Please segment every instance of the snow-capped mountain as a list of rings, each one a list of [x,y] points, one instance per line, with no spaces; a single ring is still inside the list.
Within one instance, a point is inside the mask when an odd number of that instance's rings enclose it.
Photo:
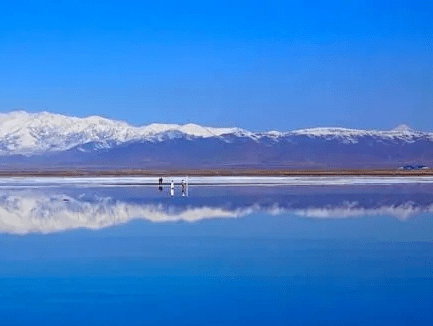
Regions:
[[[313,128],[293,131],[291,134],[296,135],[302,135],[312,137],[323,137],[327,139],[337,138],[347,143],[356,143],[360,137],[371,137],[382,138],[386,140],[399,140],[408,142],[412,142],[420,138],[424,138],[427,140],[433,141],[433,133],[431,133],[416,131],[403,124],[389,131],[371,130],[362,130],[342,128]]]
[[[248,132],[238,128],[216,128],[204,127],[194,124],[179,125],[175,124],[152,124],[140,127],[134,127],[125,122],[111,120],[97,116],[82,118],[72,117],[44,112],[38,113],[28,113],[24,111],[18,111],[0,115],[0,154],[31,154],[49,151],[62,151],[91,142],[97,142],[103,144],[113,143],[118,144],[134,141],[161,141],[167,138],[174,138],[178,133],[191,137],[218,137],[229,134],[244,136],[250,136]]]
[[[433,165],[433,133],[416,131],[404,125],[390,131],[337,128],[316,128],[288,131],[251,132],[240,128],[214,128],[191,124],[182,125],[174,124],[153,124],[136,127],[121,121],[116,121],[96,116],[84,118],[71,117],[44,112],[32,113],[18,111],[0,115],[0,163],[4,168],[13,167],[17,164],[21,168],[45,165],[66,167],[80,165],[96,167],[167,168],[217,168],[221,167],[287,168],[340,168],[397,167],[405,164],[418,163],[426,165]]]

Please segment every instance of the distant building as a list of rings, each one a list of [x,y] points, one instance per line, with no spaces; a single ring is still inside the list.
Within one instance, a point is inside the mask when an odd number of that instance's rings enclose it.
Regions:
[[[430,168],[428,167],[423,165],[417,164],[419,165],[406,165],[399,168],[401,170],[425,170]]]

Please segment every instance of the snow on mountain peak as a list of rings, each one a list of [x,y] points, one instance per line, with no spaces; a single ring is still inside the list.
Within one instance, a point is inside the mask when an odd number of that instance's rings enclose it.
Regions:
[[[318,127],[316,128],[312,128],[296,130],[292,132],[293,134],[304,135],[313,135],[317,136],[332,135],[348,135],[346,134],[355,135],[364,135],[369,132],[365,130],[352,129],[337,127]]]
[[[393,131],[400,132],[411,132],[414,130],[407,125],[405,124],[401,124],[399,125],[395,128],[394,127]]]
[[[425,136],[428,140],[433,140],[433,134],[413,130],[406,125],[401,125],[396,128],[388,131],[380,130],[365,130],[342,128],[338,127],[328,128],[318,127],[320,128],[313,128],[297,130],[289,132],[294,135],[302,135],[310,137],[324,137],[328,139],[335,139],[337,138],[342,140],[346,143],[357,143],[359,137],[363,137],[367,136],[392,140],[396,140],[397,139],[412,142],[415,138]]]
[[[369,136],[392,140],[397,139],[412,143],[417,137],[424,137],[429,140],[433,141],[433,134],[414,131],[404,124],[390,131],[364,130],[341,128],[316,128],[304,129],[287,132],[272,131],[268,132],[255,133],[239,128],[220,128],[206,127],[191,123],[183,125],[175,124],[159,124],[155,123],[142,126],[132,126],[123,121],[112,120],[98,116],[91,116],[83,118],[73,117],[46,112],[30,113],[23,111],[16,111],[8,113],[0,113],[0,155],[17,154],[23,154],[27,155],[52,151],[60,151],[67,150],[76,146],[92,142],[97,142],[102,149],[111,146],[110,144],[119,144],[132,141],[161,141],[165,139],[176,138],[183,134],[187,139],[217,137],[229,142],[227,136],[246,137],[258,142],[263,137],[277,141],[283,137],[300,136],[329,139],[337,139],[345,143],[356,143],[360,137]]]
[[[220,128],[204,127],[196,124],[190,123],[182,126],[180,126],[179,130],[184,133],[190,135],[192,135],[200,137],[204,137],[221,136],[225,134],[228,134],[237,132],[239,130],[236,128]]]
[[[151,124],[146,126],[134,127],[122,121],[117,121],[95,116],[91,116],[84,118],[73,117],[45,112],[35,113],[30,113],[23,111],[16,111],[0,114],[0,153],[4,154],[15,153],[27,154],[38,152],[66,150],[73,147],[90,142],[109,143],[107,142],[122,143],[130,141],[161,140],[161,135],[168,133],[181,133],[191,137],[218,137],[231,133],[236,134],[243,131],[238,128],[217,128],[203,127],[192,123],[184,125],[172,124]]]

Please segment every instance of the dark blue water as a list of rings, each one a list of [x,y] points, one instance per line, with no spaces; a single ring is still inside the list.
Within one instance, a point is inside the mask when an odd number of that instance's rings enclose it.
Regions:
[[[178,198],[160,209],[173,214],[201,207],[212,198],[206,207],[246,208],[259,201],[263,207],[273,207],[272,202],[288,209],[276,214],[267,209],[259,209],[235,218],[202,218],[194,222],[179,221],[158,223],[154,220],[132,219],[122,223],[91,230],[86,228],[88,220],[78,228],[45,234],[29,231],[30,223],[49,224],[51,216],[26,213],[19,194],[3,193],[4,202],[0,224],[3,229],[0,240],[0,325],[300,325],[433,325],[433,215],[429,210],[429,193],[425,190],[405,192],[389,189],[330,192],[316,189],[296,195],[296,190],[280,188],[273,193],[268,189],[260,195],[261,190],[236,196],[235,191],[228,196],[211,190],[201,191],[202,196],[190,197],[185,202]],[[68,209],[75,200],[72,211],[77,212],[74,218],[83,220],[85,215],[83,207],[106,195],[107,190],[75,190],[54,191],[71,197],[63,201]],[[135,190],[127,197],[124,190],[112,190],[109,208],[112,217],[117,197],[144,205],[154,201],[169,202],[156,196],[138,196]],[[30,214],[34,220],[15,227],[14,232],[4,230],[14,208],[17,214]],[[354,207],[346,203],[358,201],[356,209],[363,214],[345,218],[335,207]],[[328,217],[304,217],[308,209],[329,210]],[[49,204],[54,202],[54,194],[37,193],[31,198],[49,196]],[[401,216],[401,206],[415,213]],[[58,205],[50,213],[62,212]],[[389,213],[378,215],[379,208]]]

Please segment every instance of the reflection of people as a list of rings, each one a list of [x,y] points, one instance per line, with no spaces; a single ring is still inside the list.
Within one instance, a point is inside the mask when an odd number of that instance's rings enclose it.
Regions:
[[[182,184],[181,182],[182,188],[182,196],[185,196],[186,185],[185,180],[182,180]]]
[[[159,179],[159,184],[158,182],[159,185],[159,189],[158,187],[159,191],[161,191],[163,190],[162,184],[163,186],[163,179],[161,176]]]
[[[172,198],[174,195],[174,182],[172,179],[171,184],[171,186],[170,189],[171,187],[170,191]]]

